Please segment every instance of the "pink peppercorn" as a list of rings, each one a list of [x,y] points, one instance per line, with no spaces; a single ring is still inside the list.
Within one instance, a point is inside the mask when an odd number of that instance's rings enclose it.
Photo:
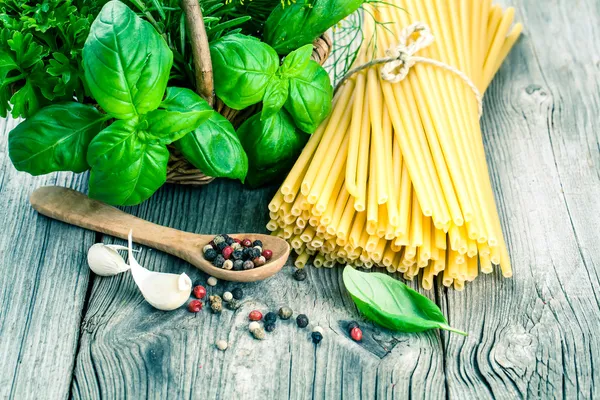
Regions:
[[[228,246],[223,249],[222,254],[223,256],[226,260],[230,258],[234,250],[231,246]]]
[[[193,288],[193,294],[195,298],[201,299],[205,297],[207,292],[206,291],[205,287],[198,285]]]
[[[272,250],[267,249],[262,252],[262,255],[266,260],[270,260],[271,259],[273,254]]]
[[[241,244],[241,240],[237,238],[233,238],[233,241],[237,243]]]
[[[357,327],[351,328],[350,335],[353,340],[358,342],[362,340],[362,336],[363,336],[361,329]]]
[[[241,245],[242,243],[242,246],[246,247],[250,247],[252,246],[252,242],[251,240],[246,238],[247,239],[242,240]]]
[[[202,308],[203,305],[201,301],[197,300],[194,300],[189,303],[188,308],[189,311],[195,313],[199,312]]]
[[[249,315],[249,319],[252,321],[257,321],[261,320],[263,316],[261,312],[257,310],[252,310]]]

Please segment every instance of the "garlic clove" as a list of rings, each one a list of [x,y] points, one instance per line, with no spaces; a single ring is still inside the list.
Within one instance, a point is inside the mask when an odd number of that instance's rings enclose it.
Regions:
[[[168,311],[176,309],[186,303],[190,296],[192,288],[192,283],[190,278],[184,273],[179,275],[175,274],[150,271],[140,265],[133,256],[132,245],[132,231],[130,231],[128,237],[129,263],[134,280],[146,301],[154,307],[160,310]]]
[[[128,270],[130,268],[124,260],[114,248],[110,245],[105,245],[102,243],[97,243],[90,247],[87,257],[89,268],[96,274],[100,276],[113,276]]]

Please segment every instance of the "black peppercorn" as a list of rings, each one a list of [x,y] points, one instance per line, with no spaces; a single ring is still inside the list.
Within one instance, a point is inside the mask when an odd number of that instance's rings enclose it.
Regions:
[[[228,247],[228,244],[224,241],[219,243],[218,242],[217,247],[218,251],[221,252],[227,247]]]
[[[246,270],[253,269],[254,267],[254,263],[252,261],[248,260],[247,260],[243,262],[243,269]]]
[[[215,260],[215,259],[217,256],[218,255],[216,250],[212,249],[208,249],[204,252],[204,256],[206,260],[211,261]]]
[[[306,280],[307,276],[307,274],[305,270],[303,269],[297,269],[294,273],[293,275],[294,279],[298,281],[302,281]]]
[[[263,246],[263,244],[261,240],[255,240],[252,244],[252,246],[258,246],[262,248]]]
[[[249,258],[252,259],[253,259],[257,258],[261,256],[261,251],[258,249],[253,247],[248,249]]]
[[[274,323],[265,323],[264,328],[267,332],[271,332],[275,330],[276,326],[277,325],[273,322]]]
[[[237,287],[231,291],[233,298],[237,300],[241,300],[243,297],[243,291],[241,288]]]
[[[217,255],[213,262],[213,265],[219,268],[222,268],[225,261],[225,258],[221,255]]]
[[[238,271],[243,270],[243,261],[241,260],[235,260],[233,264],[233,270]]]
[[[243,251],[241,248],[237,248],[239,249],[236,249],[232,252],[231,257],[235,260],[242,260],[243,256]]]
[[[250,252],[251,248],[243,248],[242,251],[242,258],[244,261],[250,259]]]
[[[359,326],[359,324],[355,321],[351,321],[350,323],[349,321],[347,328],[348,332],[349,332],[354,328],[358,328]]]
[[[305,328],[309,323],[308,317],[304,314],[299,314],[296,319],[297,325],[297,326],[301,328]]]
[[[318,344],[320,343],[323,338],[323,335],[319,332],[312,332],[311,336],[312,338],[313,343]]]
[[[273,312],[268,312],[264,317],[265,322],[268,323],[275,323],[275,322],[277,319],[277,314]]]
[[[226,234],[221,235],[224,237],[225,241],[228,245],[230,245],[235,242],[234,241],[233,238]]]

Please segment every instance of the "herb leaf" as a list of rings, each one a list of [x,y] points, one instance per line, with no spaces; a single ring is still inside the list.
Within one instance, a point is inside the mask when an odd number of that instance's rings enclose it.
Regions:
[[[293,51],[285,57],[284,61],[279,70],[279,75],[286,77],[294,77],[298,75],[307,67],[312,54],[313,48],[312,44],[308,44]]]
[[[91,106],[73,102],[69,103],[52,105],[44,108],[30,118],[21,123],[9,133],[9,155],[16,169],[20,171],[25,171],[33,175],[39,175],[57,171],[83,172],[89,168],[86,159],[86,153],[90,142],[95,135],[102,130],[106,117]]]
[[[267,119],[274,115],[284,106],[289,94],[289,81],[287,78],[283,78],[276,75],[272,79],[265,93],[263,101],[263,107],[261,113],[261,120]]]
[[[167,88],[166,97],[159,107],[169,110],[185,112],[190,110],[203,111],[210,110],[210,117],[199,126],[179,140],[172,144],[180,151],[189,162],[209,176],[245,180],[248,169],[248,158],[232,125],[227,119],[212,109],[205,100],[190,89],[174,88]]]
[[[88,151],[88,161],[92,168],[89,183],[89,196],[113,205],[133,205],[141,203],[147,199],[161,186],[166,182],[166,175],[169,153],[165,145],[158,143],[154,140],[147,140],[147,132],[137,130],[139,122],[138,118],[127,120],[118,120],[96,136],[90,145]]]
[[[213,110],[194,110],[186,111],[160,110],[155,110],[146,115],[146,121],[148,124],[148,130],[149,136],[157,139],[160,144],[169,144],[181,138],[198,127],[207,120],[213,114]]]
[[[92,25],[83,50],[85,77],[91,91],[99,105],[109,114],[120,119],[126,119],[147,113],[157,108],[162,99],[166,86],[173,60],[173,54],[164,40],[150,24],[139,17],[123,3],[117,0],[112,0],[105,5]]]
[[[343,275],[344,284],[358,308],[367,318],[380,325],[389,329],[407,332],[419,332],[431,329],[438,328],[465,335],[466,333],[450,327],[446,319],[437,305],[426,297],[413,290],[401,282],[387,275],[379,273],[361,273],[348,265],[344,270]]]
[[[286,110],[291,114],[297,126],[302,130],[308,133],[313,133],[330,112],[332,103],[333,89],[328,74],[319,64],[312,60],[310,60],[305,68],[296,76],[290,80],[289,96],[285,105]]]
[[[269,46],[255,38],[239,34],[230,34],[211,44],[210,48],[214,74],[215,86],[215,92],[226,105],[233,109],[240,110],[257,103],[263,99],[267,86],[279,67],[279,59],[276,52]]]

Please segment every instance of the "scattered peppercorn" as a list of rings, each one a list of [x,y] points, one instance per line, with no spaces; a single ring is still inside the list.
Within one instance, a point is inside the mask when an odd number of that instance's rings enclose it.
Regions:
[[[257,329],[260,329],[261,327],[261,326],[258,322],[254,321],[250,323],[248,327],[251,332]]]
[[[243,247],[248,247],[252,246],[252,241],[249,239],[243,239],[241,243]]]
[[[243,291],[241,288],[237,287],[232,290],[232,294],[234,299],[241,300],[243,297]]]
[[[221,255],[217,255],[213,262],[213,265],[219,268],[221,268],[223,265],[225,261],[225,258]]]
[[[241,306],[241,302],[235,299],[233,299],[227,302],[227,308],[234,311],[240,308]]]
[[[225,302],[228,302],[232,300],[233,298],[233,296],[231,292],[224,292],[222,297]]]
[[[242,248],[237,248],[239,249],[235,249],[232,253],[231,256],[233,259],[234,260],[242,260],[243,256],[243,252]]]
[[[245,261],[244,261],[243,265],[243,269],[246,270],[253,269],[255,266],[253,262],[249,260]]]
[[[322,333],[318,332],[312,332],[311,336],[312,338],[313,343],[318,344],[322,341],[323,337]]]
[[[200,311],[201,311],[203,305],[201,301],[197,300],[192,300],[188,305],[188,310],[191,312],[196,313]]]
[[[254,258],[252,262],[253,262],[256,267],[259,267],[265,264],[266,262],[265,258],[263,256],[259,256],[259,257]]]
[[[276,326],[276,324],[274,323],[266,323],[264,328],[267,332],[271,332],[275,330]]]
[[[233,261],[229,259],[228,259],[223,263],[223,267],[222,268],[226,270],[232,270],[233,268]]]
[[[356,327],[355,327],[351,329],[350,334],[350,335],[353,340],[358,342],[362,340],[363,333],[362,332],[360,328]]]
[[[222,310],[222,301],[221,297],[217,295],[212,295],[214,296],[209,296],[209,300],[212,312],[215,313],[220,313]]]
[[[273,312],[267,312],[269,313],[265,314],[264,319],[265,323],[275,323],[277,319],[277,314],[276,314]]]
[[[206,290],[204,286],[198,285],[193,288],[193,296],[199,299],[203,299],[206,295]]]
[[[293,310],[290,308],[286,306],[280,308],[278,313],[280,318],[284,320],[286,320],[290,319],[293,314]]]
[[[350,323],[349,321],[347,328],[349,333],[353,328],[357,327],[356,328],[360,327],[359,326],[359,324],[355,321],[351,321]]]
[[[254,310],[249,313],[249,319],[252,321],[258,321],[262,319],[263,317],[262,313],[261,312],[257,310]]]
[[[218,281],[217,280],[216,278],[211,276],[207,280],[207,284],[210,286],[216,286]]]
[[[262,340],[266,338],[265,331],[261,328],[259,326],[259,328],[252,330],[251,331],[251,332],[255,339],[260,340]]]
[[[208,249],[208,250],[204,252],[204,258],[208,261],[214,261],[218,254],[216,250],[214,249]]]
[[[273,254],[272,250],[266,249],[267,250],[263,250],[262,255],[266,260],[270,260],[271,259]]]
[[[308,317],[304,314],[299,314],[296,319],[297,326],[301,328],[305,328],[309,323]]]
[[[222,254],[223,256],[226,260],[230,258],[234,250],[231,246],[228,246],[223,249]]]
[[[293,275],[294,279],[298,281],[302,281],[306,280],[307,276],[307,274],[305,270],[303,269],[296,269],[296,270]]]
[[[228,343],[224,340],[219,340],[215,343],[216,345],[216,346],[219,350],[224,351],[228,348]]]

